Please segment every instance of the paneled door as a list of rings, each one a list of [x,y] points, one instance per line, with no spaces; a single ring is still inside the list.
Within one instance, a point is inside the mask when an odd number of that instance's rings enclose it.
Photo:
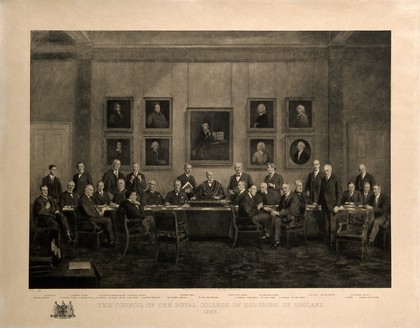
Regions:
[[[71,123],[31,123],[30,146],[30,201],[32,202],[39,194],[39,187],[43,177],[49,173],[48,166],[54,163],[57,167],[57,175],[60,179],[64,191],[67,182],[71,176]]]
[[[365,163],[367,167],[367,171],[374,175],[376,182],[382,185],[383,192],[390,195],[391,191],[390,186],[391,181],[390,132],[390,123],[356,123],[349,125],[348,134],[349,132],[349,142],[348,157],[349,161],[348,166],[348,176],[354,179],[358,174],[357,170],[359,163]]]

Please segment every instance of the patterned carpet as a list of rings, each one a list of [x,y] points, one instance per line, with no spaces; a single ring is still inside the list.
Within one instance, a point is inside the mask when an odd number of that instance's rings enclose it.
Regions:
[[[81,246],[65,247],[63,251],[66,257],[72,259],[85,258],[93,258],[97,267],[103,275],[101,282],[101,288],[348,288],[391,287],[391,263],[390,252],[375,246],[369,249],[369,258],[360,259],[360,250],[349,246],[343,250],[339,258],[316,238],[309,240],[309,247],[304,246],[304,241],[298,238],[292,241],[290,250],[283,245],[273,250],[267,242],[261,250],[255,240],[242,240],[233,250],[229,239],[195,240],[190,241],[191,256],[187,256],[185,246],[181,248],[179,264],[175,266],[175,246],[169,245],[167,257],[162,246],[158,263],[154,262],[155,246],[133,241],[126,255],[122,256],[121,248],[114,249],[102,248],[95,250],[85,248]]]

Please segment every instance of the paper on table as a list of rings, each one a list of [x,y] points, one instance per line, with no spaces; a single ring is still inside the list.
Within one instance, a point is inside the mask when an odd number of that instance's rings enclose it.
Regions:
[[[87,270],[91,269],[91,265],[90,262],[69,262],[69,270],[79,270],[77,269]]]

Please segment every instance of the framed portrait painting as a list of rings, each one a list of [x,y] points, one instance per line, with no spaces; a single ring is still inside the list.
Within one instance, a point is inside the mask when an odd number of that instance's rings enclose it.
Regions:
[[[311,162],[314,158],[313,149],[313,136],[306,136],[294,137],[288,136],[290,137],[286,137],[286,168],[302,168],[311,167]]]
[[[142,165],[144,169],[155,169],[155,170],[171,168],[172,164],[172,141],[171,137],[164,137],[146,136],[143,137],[142,148],[143,151],[142,156]]]
[[[248,138],[248,167],[253,168],[260,168],[265,169],[268,162],[275,162],[275,138],[269,138],[262,136],[259,137],[252,137]]]
[[[275,109],[275,99],[257,98],[248,99],[247,115],[248,117],[248,131],[257,132],[274,132],[276,128]]]
[[[111,166],[113,161],[116,159],[120,160],[122,166],[130,166],[131,162],[132,154],[132,138],[128,136],[120,136],[114,135],[116,136],[107,136],[104,141],[105,157],[105,163],[107,166]]]
[[[168,132],[172,131],[172,98],[145,98],[145,123],[144,128],[149,132]]]
[[[232,164],[233,116],[232,108],[187,108],[187,161],[195,165],[223,165]]]
[[[133,99],[129,97],[105,97],[104,112],[104,131],[117,131],[132,132],[132,109]]]
[[[288,131],[313,131],[313,100],[308,98],[286,98],[286,127]]]

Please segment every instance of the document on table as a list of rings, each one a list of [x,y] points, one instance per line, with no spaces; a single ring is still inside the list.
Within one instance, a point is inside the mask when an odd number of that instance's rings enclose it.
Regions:
[[[69,262],[69,270],[87,270],[91,269],[91,265],[90,262]]]

